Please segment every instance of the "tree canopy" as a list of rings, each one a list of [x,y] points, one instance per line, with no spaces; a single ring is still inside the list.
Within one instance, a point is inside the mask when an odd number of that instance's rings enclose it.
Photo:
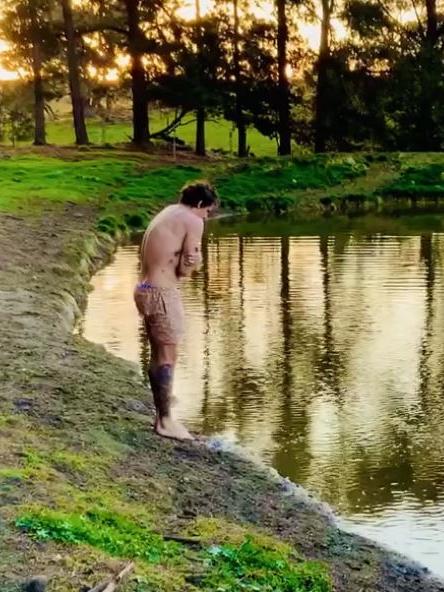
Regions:
[[[247,0],[213,0],[207,7],[197,0],[184,12],[183,3],[173,0],[4,0],[0,20],[0,38],[8,43],[9,50],[2,56],[7,67],[21,72],[19,101],[3,88],[0,95],[1,128],[11,117],[23,127],[33,122],[34,140],[38,145],[46,143],[45,120],[53,98],[66,96],[71,99],[77,144],[89,143],[84,118],[92,115],[111,119],[125,101],[132,111],[133,131],[131,140],[138,145],[149,144],[155,136],[170,142],[184,117],[192,115],[197,120],[196,152],[205,154],[205,124],[211,118],[226,118],[237,131],[239,157],[249,155],[248,130],[255,127],[260,133],[275,139],[279,155],[290,154],[293,145],[305,145],[318,151],[371,149],[390,150],[442,150],[444,143],[444,0],[276,0],[259,11],[257,3]],[[165,129],[152,133],[149,114],[152,107],[168,108],[173,115]],[[302,33],[307,22],[319,31],[318,47],[308,44]]]

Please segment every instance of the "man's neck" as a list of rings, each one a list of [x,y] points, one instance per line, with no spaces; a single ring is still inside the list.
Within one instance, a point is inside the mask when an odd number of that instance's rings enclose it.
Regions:
[[[179,205],[187,211],[191,212],[191,213],[200,218],[201,217],[198,212],[198,208],[196,207],[190,206],[185,204],[179,203]]]

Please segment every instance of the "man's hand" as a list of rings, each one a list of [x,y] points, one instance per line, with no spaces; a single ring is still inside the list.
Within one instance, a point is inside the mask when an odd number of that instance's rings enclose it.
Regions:
[[[196,255],[190,254],[185,254],[183,258],[185,266],[194,266],[197,262],[198,264],[198,258]]]
[[[178,278],[188,277],[195,271],[200,268],[201,260],[202,262],[200,252],[199,252],[194,255],[192,254],[183,254],[180,259],[180,263],[176,269],[176,274]]]

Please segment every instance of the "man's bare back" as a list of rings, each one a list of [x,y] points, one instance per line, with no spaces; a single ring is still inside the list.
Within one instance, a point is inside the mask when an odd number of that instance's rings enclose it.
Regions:
[[[178,204],[167,207],[156,216],[148,227],[143,239],[141,250],[141,279],[148,282],[157,287],[175,287],[179,279],[188,275],[201,264],[201,242],[204,225],[203,219],[195,215],[189,207]]]
[[[135,303],[144,320],[146,333],[151,349],[151,359],[148,374],[156,409],[155,430],[161,436],[182,440],[194,438],[186,428],[174,419],[171,412],[173,378],[178,346],[183,335],[185,314],[178,286],[180,279],[191,275],[201,264],[201,242],[205,220],[216,205],[217,195],[210,185],[204,182],[198,182],[185,186],[182,191],[179,204],[168,206],[155,217],[145,232],[141,248],[141,281],[137,285],[134,293]]]

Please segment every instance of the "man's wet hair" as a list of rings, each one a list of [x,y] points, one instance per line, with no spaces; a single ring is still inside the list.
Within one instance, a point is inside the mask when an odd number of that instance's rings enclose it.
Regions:
[[[182,189],[180,195],[180,203],[187,206],[197,208],[205,208],[217,204],[218,200],[218,196],[216,191],[207,181],[197,181],[186,184]]]

